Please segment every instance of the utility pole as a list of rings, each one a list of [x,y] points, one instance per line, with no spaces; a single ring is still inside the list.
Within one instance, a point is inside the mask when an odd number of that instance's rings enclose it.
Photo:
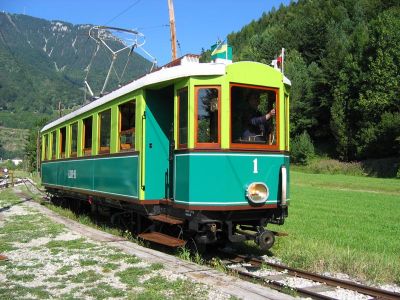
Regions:
[[[59,115],[60,119],[62,117],[61,102],[60,100],[58,104]]]
[[[38,129],[37,133],[37,137],[36,150],[36,170],[37,174],[39,173],[39,169],[41,156],[41,149],[40,136],[40,132]]]
[[[176,37],[175,20],[174,13],[173,0],[168,0],[169,17],[170,25],[171,43],[172,56],[172,60],[174,60],[177,58],[176,41]]]

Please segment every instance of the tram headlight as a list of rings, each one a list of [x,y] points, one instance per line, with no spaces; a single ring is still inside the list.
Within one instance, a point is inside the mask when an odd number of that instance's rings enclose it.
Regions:
[[[246,193],[246,197],[252,202],[256,204],[264,203],[267,199],[269,195],[269,190],[266,184],[265,184],[261,182],[255,182],[250,184],[247,188]]]

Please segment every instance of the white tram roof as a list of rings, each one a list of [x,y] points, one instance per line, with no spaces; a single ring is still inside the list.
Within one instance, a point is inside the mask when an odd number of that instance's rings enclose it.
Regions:
[[[175,79],[193,76],[224,75],[226,64],[222,63],[199,63],[195,61],[186,59],[187,60],[182,60],[180,65],[168,68],[164,68],[148,74],[118,89],[111,92],[76,110],[44,126],[41,131],[42,132],[61,124],[66,121],[70,120],[77,116],[89,111],[128,93],[153,84],[160,83]]]
[[[143,88],[143,87],[176,79],[181,78],[195,76],[203,76],[224,75],[227,63],[226,61],[214,63],[199,63],[197,59],[189,55],[180,59],[180,64],[176,66],[162,68],[154,72],[148,74],[118,89],[113,91],[74,111],[44,126],[41,131],[42,132],[54,127],[74,118],[75,117],[111,101],[130,92]],[[289,80],[284,75],[283,79],[285,84],[291,84]]]

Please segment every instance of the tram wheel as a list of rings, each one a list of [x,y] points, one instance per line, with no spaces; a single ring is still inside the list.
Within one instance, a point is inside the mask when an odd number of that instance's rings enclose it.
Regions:
[[[275,240],[275,236],[271,231],[267,230],[265,230],[257,236],[256,241],[259,246],[263,251],[268,250],[274,245]]]

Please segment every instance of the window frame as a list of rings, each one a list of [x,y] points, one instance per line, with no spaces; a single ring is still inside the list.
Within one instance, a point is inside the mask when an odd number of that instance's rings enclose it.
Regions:
[[[51,133],[51,158],[49,159],[53,160],[57,159],[57,130],[53,130]]]
[[[194,147],[198,149],[220,149],[221,147],[221,98],[222,100],[221,89],[222,91],[221,85],[196,85],[194,88],[195,101],[194,102],[194,138]],[[208,143],[198,142],[198,91],[201,89],[206,89],[208,88],[213,89],[217,89],[218,91],[218,124],[217,128],[218,136],[218,142],[216,143]]]
[[[279,116],[280,112],[280,100],[279,93],[280,89],[272,87],[251,85],[247,84],[234,83],[230,83],[229,88],[230,111],[229,132],[229,139],[230,149],[253,150],[275,150],[273,151],[279,150],[280,144],[280,120]],[[275,111],[276,111],[275,115],[276,129],[276,145],[244,143],[246,144],[232,142],[232,111],[233,113],[232,104],[232,87],[238,87],[252,89],[268,91],[274,91],[276,95]]]
[[[59,138],[60,136],[59,143],[59,148],[60,158],[65,158],[66,156],[66,141],[67,143],[66,134],[66,127],[64,126],[59,129]],[[62,129],[64,129],[64,134],[62,133]],[[64,147],[64,151],[62,151],[63,145]]]
[[[189,90],[187,86],[177,90],[177,98],[178,102],[177,109],[177,141],[178,149],[188,149],[189,131]],[[186,91],[187,97],[187,110],[186,114],[187,128],[186,143],[182,144],[180,143],[181,139],[180,130],[180,110],[181,112],[180,92],[183,92]]]
[[[69,141],[70,145],[69,150],[69,157],[77,157],[78,149],[78,122],[74,122],[69,125],[70,127],[70,136]],[[76,151],[74,152],[72,148],[73,142],[73,126],[76,125]]]
[[[98,154],[110,154],[111,141],[112,125],[111,123],[112,119],[112,112],[111,108],[108,108],[98,113]],[[110,113],[110,126],[109,131],[110,145],[108,146],[101,146],[101,122],[102,124],[101,118],[101,114],[105,113],[105,112],[109,111]]]
[[[49,136],[47,133],[43,135],[43,143],[44,147],[43,151],[44,149],[43,159],[44,161],[49,160],[48,155],[49,153],[48,149],[49,151],[48,146],[49,148],[48,144]]]
[[[125,102],[118,105],[118,152],[131,152],[135,151],[136,147],[136,111],[137,113],[136,106],[136,98],[133,99]],[[122,149],[121,146],[121,136],[122,130],[121,132],[122,123],[122,119],[121,106],[125,105],[131,103],[133,103],[135,111],[134,116],[134,127],[127,130],[124,130],[124,132],[129,132],[127,131],[135,132],[135,138],[133,141],[133,147],[132,147],[128,149]],[[111,134],[110,137],[111,139]]]
[[[91,115],[82,119],[82,152],[83,156],[90,156],[92,155],[93,143],[93,119],[94,121],[93,115]],[[90,139],[91,137],[91,146],[90,148],[86,147],[86,131],[85,120],[88,120],[86,119],[91,119],[91,134]]]

